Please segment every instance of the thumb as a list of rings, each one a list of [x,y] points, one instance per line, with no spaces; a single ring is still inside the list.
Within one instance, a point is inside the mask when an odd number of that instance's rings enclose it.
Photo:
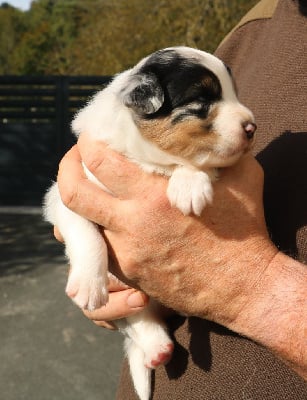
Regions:
[[[88,134],[81,134],[78,140],[78,147],[82,160],[89,171],[113,193],[118,197],[126,198],[129,192],[134,190],[135,185],[139,185],[139,182],[148,175],[136,164],[130,161],[123,155],[110,149],[106,144],[101,141],[93,140]]]
[[[120,218],[118,217],[121,206],[121,201],[104,191],[86,177],[82,164],[81,157],[76,144],[66,154],[61,161],[57,178],[60,195],[65,206],[74,212],[111,230],[117,230]]]

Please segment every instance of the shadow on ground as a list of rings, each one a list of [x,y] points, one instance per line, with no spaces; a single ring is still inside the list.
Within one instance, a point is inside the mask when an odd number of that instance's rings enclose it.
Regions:
[[[89,322],[64,294],[64,290],[67,274],[67,268],[62,245],[54,240],[51,227],[43,221],[39,214],[25,214],[0,213],[0,336],[1,340],[0,353],[0,376],[1,398],[8,400],[26,400],[30,399],[49,400],[114,400],[122,354],[122,338],[119,334],[99,328]]]
[[[4,214],[0,215],[0,226],[1,238],[0,243],[1,263],[0,276],[14,275],[19,273],[26,274],[34,270],[49,267],[49,264],[56,265],[65,263],[63,255],[63,249],[61,244],[56,242],[52,234],[52,227],[46,224],[42,219],[40,213],[31,215],[13,214]]]

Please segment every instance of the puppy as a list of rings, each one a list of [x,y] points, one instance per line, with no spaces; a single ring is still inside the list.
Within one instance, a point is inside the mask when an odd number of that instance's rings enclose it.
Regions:
[[[256,127],[252,113],[238,101],[232,77],[224,63],[212,55],[199,50],[185,47],[175,47],[158,51],[140,61],[135,67],[116,76],[109,86],[96,94],[86,107],[79,112],[72,123],[72,127],[77,136],[81,133],[90,135],[93,140],[102,140],[115,150],[120,152],[136,163],[147,172],[166,175],[169,179],[167,194],[170,203],[186,215],[192,213],[199,216],[206,204],[212,202],[213,194],[212,183],[219,168],[232,165],[251,148]],[[65,292],[83,309],[93,310],[107,303],[108,261],[107,247],[97,226],[66,208],[61,201],[57,186],[55,183],[46,195],[44,208],[45,218],[58,227],[65,241],[67,256],[72,267]],[[151,385],[151,369],[170,360],[174,347],[165,326],[158,316],[156,305],[152,300],[150,306],[140,314],[117,322],[117,326],[126,334],[125,345],[136,392],[141,400],[149,400]],[[103,185],[84,167],[88,178],[104,189]]]

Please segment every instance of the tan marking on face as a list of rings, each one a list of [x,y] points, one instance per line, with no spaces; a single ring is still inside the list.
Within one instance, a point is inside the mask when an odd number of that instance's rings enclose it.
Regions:
[[[191,161],[198,154],[213,151],[217,141],[217,135],[213,128],[213,121],[216,116],[217,111],[213,110],[206,119],[201,119],[191,116],[181,122],[173,123],[171,122],[172,116],[151,120],[140,120],[136,122],[142,134],[146,139],[155,143],[161,149],[173,155],[181,157]]]

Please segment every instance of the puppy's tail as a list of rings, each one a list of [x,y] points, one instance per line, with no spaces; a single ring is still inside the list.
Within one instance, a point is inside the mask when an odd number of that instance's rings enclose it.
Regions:
[[[151,392],[151,369],[147,368],[144,364],[144,353],[141,348],[137,346],[133,340],[126,336],[125,341],[125,348],[130,368],[131,376],[134,384],[135,390],[141,400],[149,400]]]

